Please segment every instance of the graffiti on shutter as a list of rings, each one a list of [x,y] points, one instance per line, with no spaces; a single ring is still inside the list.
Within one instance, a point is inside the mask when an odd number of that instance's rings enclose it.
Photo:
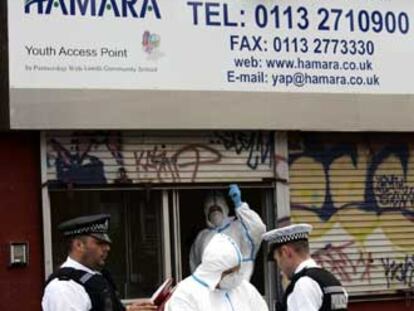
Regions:
[[[261,181],[265,178],[272,178],[274,174],[273,169],[275,161],[286,163],[286,160],[274,156],[274,133],[257,131],[235,132],[184,132],[178,133],[170,132],[154,133],[132,132],[84,132],[47,133],[47,162],[49,183],[89,185],[146,183],[172,183]]]
[[[289,141],[289,154],[291,206],[291,218],[293,222],[307,222],[313,224],[314,228],[311,241],[312,256],[319,264],[333,272],[343,283],[352,295],[364,294],[392,293],[414,286],[414,145],[410,143],[409,137],[405,139],[393,137],[379,141],[374,135],[367,140],[366,136],[334,134],[336,135],[309,134],[292,135]]]

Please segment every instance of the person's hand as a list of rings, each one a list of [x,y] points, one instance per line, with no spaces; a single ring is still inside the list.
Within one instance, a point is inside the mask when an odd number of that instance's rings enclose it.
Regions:
[[[231,184],[229,187],[229,192],[228,194],[233,202],[236,208],[240,206],[242,204],[241,197],[241,192],[237,184]]]
[[[152,303],[149,299],[138,299],[131,304],[127,306],[126,311],[150,311],[157,310],[157,306]]]

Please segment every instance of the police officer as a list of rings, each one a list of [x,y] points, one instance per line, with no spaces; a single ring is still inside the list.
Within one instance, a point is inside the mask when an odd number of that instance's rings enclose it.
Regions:
[[[285,276],[291,280],[285,291],[282,303],[278,306],[277,311],[328,311],[333,310],[340,311],[347,310],[348,299],[348,295],[345,289],[341,284],[339,280],[328,271],[318,266],[314,260],[310,257],[308,238],[313,226],[306,224],[297,224],[269,231],[263,235],[264,240],[268,242],[270,248],[269,259],[274,260],[278,265]]]
[[[104,214],[97,215],[85,216],[69,220],[59,225],[58,229],[63,232],[68,241],[68,256],[66,260],[59,269],[48,278],[45,289],[42,301],[42,307],[44,311],[145,311],[156,310],[155,306],[147,300],[142,300],[130,305],[125,309],[119,298],[115,286],[109,274],[103,269],[110,250],[111,241],[108,235],[109,227],[110,215]]]

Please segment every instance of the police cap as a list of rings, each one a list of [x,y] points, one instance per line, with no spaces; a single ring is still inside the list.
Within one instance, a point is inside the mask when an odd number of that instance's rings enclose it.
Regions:
[[[265,233],[263,236],[264,241],[266,241],[270,247],[270,250],[268,255],[268,259],[272,259],[274,250],[280,246],[285,244],[291,242],[302,240],[308,240],[309,235],[312,230],[312,226],[308,224],[295,224],[276,229],[271,230]]]
[[[112,242],[108,235],[110,218],[110,214],[98,214],[94,215],[91,215],[79,217],[65,221],[58,226],[58,229],[67,237],[72,237],[82,235],[88,235],[92,236],[97,239],[107,243],[111,243]]]

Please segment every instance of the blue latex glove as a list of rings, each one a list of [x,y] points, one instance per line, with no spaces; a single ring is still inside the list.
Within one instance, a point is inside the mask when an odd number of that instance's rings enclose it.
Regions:
[[[237,184],[231,184],[229,187],[229,192],[228,194],[233,202],[236,208],[237,208],[242,205],[241,197],[241,193],[240,189]]]

